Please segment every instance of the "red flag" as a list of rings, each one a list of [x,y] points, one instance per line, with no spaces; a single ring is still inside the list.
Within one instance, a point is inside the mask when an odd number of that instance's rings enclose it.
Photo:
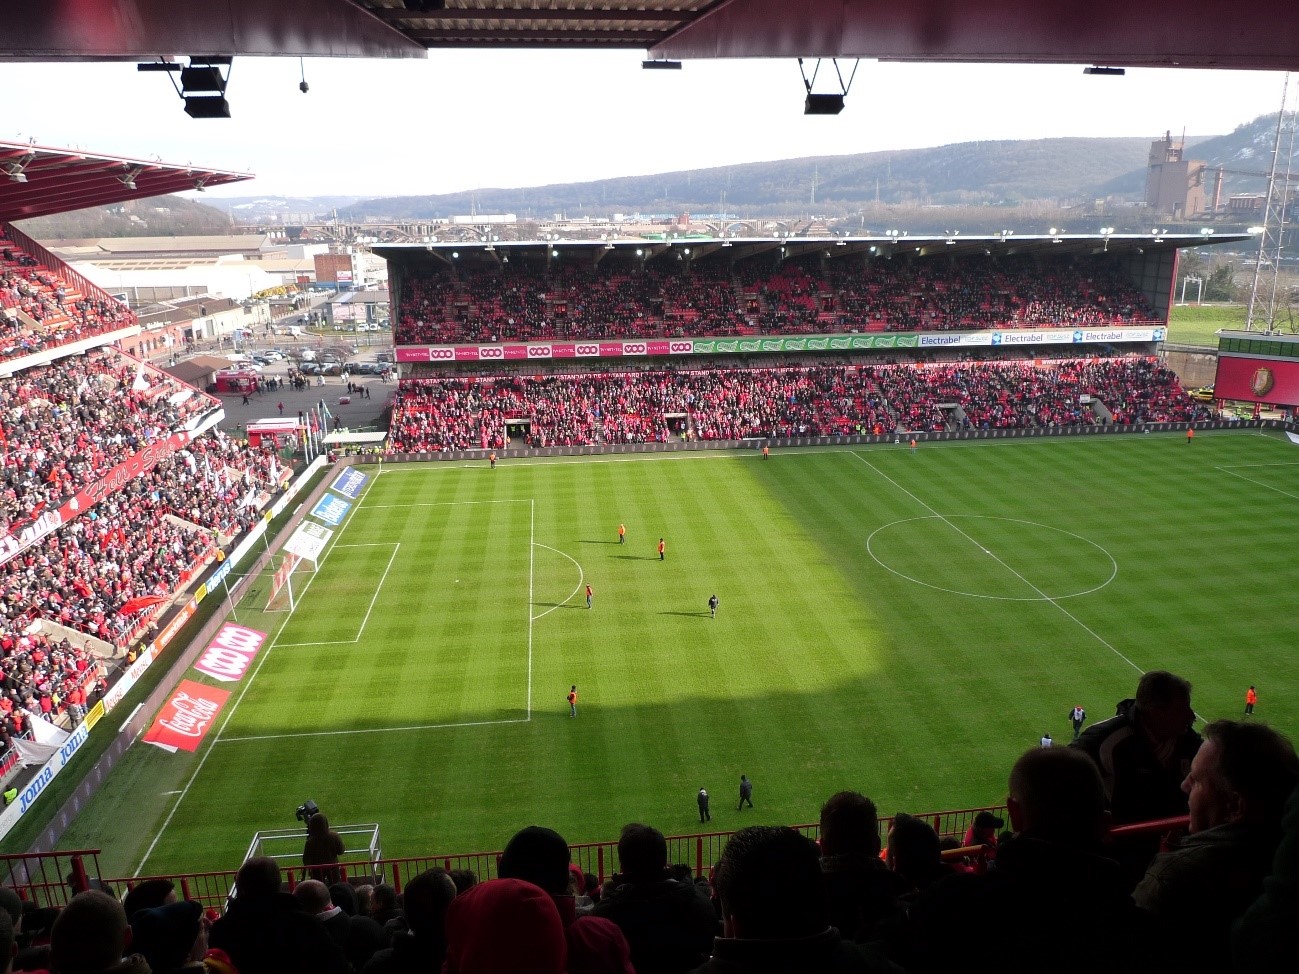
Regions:
[[[118,610],[118,615],[129,616],[153,606],[167,601],[167,597],[152,595],[136,597],[127,601]]]

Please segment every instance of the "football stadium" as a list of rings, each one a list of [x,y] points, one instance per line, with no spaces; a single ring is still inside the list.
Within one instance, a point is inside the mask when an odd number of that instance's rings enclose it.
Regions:
[[[1190,395],[1166,353],[1180,251],[1253,242],[1250,234],[1176,231],[1023,234],[755,233],[749,228],[627,239],[451,240],[379,244],[391,291],[392,356],[381,381],[338,398],[382,396],[383,430],[343,431],[320,361],[294,350],[276,420],[229,422],[265,379],[235,367],[210,384],[151,361],[162,341],[133,310],[13,223],[22,219],[250,179],[247,173],[0,142],[0,437],[3,441],[3,648],[0,951],[20,971],[608,972],[1286,969],[1299,795],[1293,595],[1299,582],[1299,337],[1278,331],[1221,333],[1211,394]],[[340,3],[336,54],[398,56],[410,45],[633,43],[664,56],[705,56],[732,29],[748,54],[784,55],[774,15],[738,2],[579,12],[554,4],[452,15],[443,4]],[[271,53],[279,15],[232,3],[254,25],[237,53]],[[20,21],[12,56],[52,50],[39,22]],[[1250,66],[1275,68],[1274,38],[1258,38]],[[173,39],[140,2],[150,45]]]

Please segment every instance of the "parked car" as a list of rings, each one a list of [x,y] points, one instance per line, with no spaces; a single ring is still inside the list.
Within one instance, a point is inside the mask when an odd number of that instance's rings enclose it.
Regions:
[[[297,368],[303,375],[314,376],[322,374],[322,367],[319,363],[313,362],[302,362]]]

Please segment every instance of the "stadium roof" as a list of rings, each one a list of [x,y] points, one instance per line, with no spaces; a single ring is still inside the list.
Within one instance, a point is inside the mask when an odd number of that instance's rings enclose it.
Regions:
[[[1214,0],[1099,0],[1065,3],[1036,0],[930,0],[921,4],[890,0],[604,0],[210,0],[194,4],[163,0],[117,0],[111,3],[16,3],[6,8],[0,60],[150,60],[159,56],[220,55],[424,57],[429,48],[644,49],[654,58],[797,57],[861,57],[887,60],[1074,64],[1287,70],[1299,69],[1299,19],[1293,15],[1293,0],[1255,0],[1245,15],[1231,16]]]
[[[186,191],[251,179],[252,174],[199,168],[189,164],[175,165],[161,162],[92,154],[76,150],[0,141],[0,222],[9,222]]]
[[[576,260],[594,265],[609,259],[620,266],[638,261],[653,262],[657,266],[665,260],[743,260],[777,252],[789,260],[817,253],[833,260],[848,258],[957,258],[984,255],[1006,256],[1031,255],[1048,258],[1081,257],[1100,254],[1142,254],[1215,244],[1235,243],[1256,239],[1248,234],[1046,234],[997,234],[987,235],[916,235],[844,237],[685,237],[673,240],[567,241],[496,242],[489,244],[447,242],[379,245],[372,248],[376,255],[405,264],[430,262],[448,267],[461,261],[473,267],[493,266],[514,259],[529,262]]]

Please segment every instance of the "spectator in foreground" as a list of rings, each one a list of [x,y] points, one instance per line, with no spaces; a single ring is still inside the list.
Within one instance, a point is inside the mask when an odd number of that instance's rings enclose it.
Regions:
[[[1233,969],[1238,972],[1260,972],[1264,974],[1289,972],[1294,965],[1294,932],[1299,926],[1299,787],[1295,787],[1287,801],[1282,822],[1283,835],[1273,860],[1270,874],[1263,880],[1263,893],[1234,925],[1232,933],[1232,951]]]
[[[621,929],[627,940],[637,974],[673,974],[690,970],[706,959],[716,933],[716,917],[706,891],[691,882],[681,882],[669,877],[666,840],[660,831],[647,825],[632,823],[622,829],[618,844],[620,870],[609,892],[594,908],[593,915],[611,920]]]
[[[529,974],[568,974],[567,951],[565,931],[553,898],[534,884],[516,879],[498,879],[481,883],[452,901],[446,916],[447,952],[443,971],[447,974],[502,974],[525,971]]]
[[[339,883],[329,887],[330,899],[348,918],[348,930],[346,938],[342,946],[353,971],[360,972],[372,956],[384,946],[385,930],[369,916],[360,912],[355,891],[351,884]]]
[[[981,875],[956,875],[929,888],[915,899],[906,919],[887,936],[889,957],[916,974],[962,970],[1030,973],[1059,966],[1079,971],[1144,971],[1144,920],[1129,896],[1118,863],[1103,856],[1101,843],[1109,824],[1099,772],[1090,759],[1074,750],[1033,748],[1017,761],[1010,775],[1007,804],[1015,835],[1000,844],[996,867]],[[1068,909],[1062,909],[1055,893],[1068,896]],[[978,936],[953,936],[959,930],[980,931]]]
[[[419,874],[407,883],[403,895],[404,912],[410,931],[394,935],[391,947],[377,952],[364,969],[365,974],[417,974],[441,971],[446,954],[445,920],[447,911],[456,895],[454,883],[443,869],[435,868]]]
[[[569,867],[571,854],[566,841],[552,829],[530,825],[519,831],[508,843],[502,855],[498,870],[499,878],[523,879],[543,889],[555,902],[567,939],[567,954],[572,974],[636,974],[630,963],[630,949],[620,929],[610,920],[594,916],[577,917],[572,887],[572,875]]]
[[[131,937],[123,906],[114,898],[96,889],[75,895],[54,922],[51,938],[50,967],[51,974],[149,974],[149,966],[143,957],[137,954],[124,956]]]
[[[829,923],[818,856],[814,844],[793,830],[785,827],[753,826],[735,833],[724,848],[715,878],[723,915],[723,935],[715,939],[711,959],[696,970],[696,974],[757,974],[761,972],[812,971],[822,974],[897,970],[869,948],[846,942]]]
[[[147,879],[135,885],[129,890],[123,900],[123,906],[129,920],[140,910],[157,908],[177,901],[174,882],[165,878]]]
[[[17,953],[16,933],[13,917],[7,909],[0,909],[0,974],[11,974],[13,967],[13,963]]]
[[[820,810],[820,864],[827,901],[829,921],[845,938],[861,943],[873,940],[876,925],[898,912],[897,898],[907,891],[907,885],[898,874],[888,869],[879,856],[881,849],[876,806],[870,799],[856,792],[842,791],[830,797]]]
[[[1166,671],[1149,671],[1140,678],[1135,698],[1119,702],[1116,716],[1090,726],[1071,745],[1089,755],[1100,770],[1114,823],[1124,824],[1187,814],[1187,798],[1181,787],[1202,740],[1192,728],[1195,715],[1191,705],[1191,683]]]
[[[1221,971],[1228,968],[1230,928],[1261,892],[1281,836],[1282,813],[1287,799],[1299,781],[1299,758],[1289,740],[1265,724],[1218,720],[1205,727],[1205,741],[1196,756],[1183,787],[1189,798],[1190,815],[1189,834],[1173,849],[1157,856],[1133,894],[1137,904],[1159,917],[1166,931],[1164,947],[1179,959],[1175,964],[1181,970]]]
[[[208,947],[208,926],[204,921],[202,905],[193,901],[180,901],[156,907],[137,910],[131,921],[132,945],[145,959],[153,974],[185,974],[190,971],[200,974],[206,970],[202,962]]]
[[[313,917],[306,915],[293,895],[281,891],[281,875],[277,863],[268,857],[255,857],[241,865],[236,878],[236,896],[222,918],[212,926],[209,945],[227,952],[240,974],[348,974],[349,968],[342,951]]]
[[[934,829],[927,822],[904,813],[897,813],[888,834],[886,864],[904,881],[907,896],[913,895],[952,873],[951,868],[942,860],[940,839]]]

